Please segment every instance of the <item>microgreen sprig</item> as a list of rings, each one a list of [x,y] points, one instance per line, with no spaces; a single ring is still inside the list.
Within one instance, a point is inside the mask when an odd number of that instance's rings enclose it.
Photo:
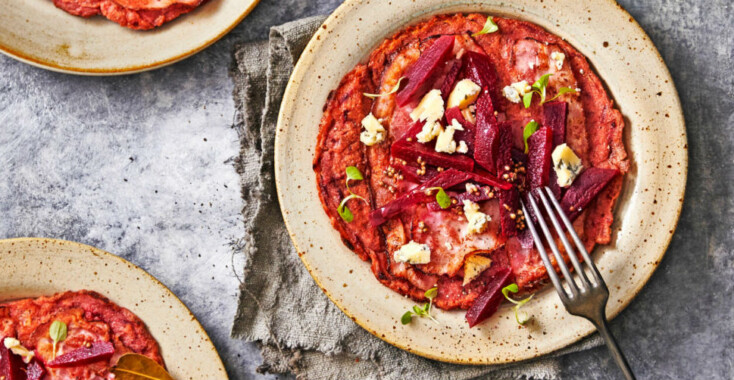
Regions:
[[[49,335],[53,342],[52,346],[53,350],[53,357],[55,360],[57,349],[57,344],[65,340],[67,336],[67,325],[63,322],[56,320],[49,326]]]
[[[350,223],[353,221],[354,217],[353,213],[351,211],[347,206],[347,202],[352,199],[359,199],[363,201],[369,205],[366,199],[356,194],[352,193],[349,187],[350,181],[364,180],[364,178],[361,172],[357,167],[353,166],[348,166],[345,170],[346,174],[346,178],[345,182],[347,190],[350,194],[342,200],[337,208],[337,211],[340,216],[345,222]]]
[[[436,201],[443,210],[451,206],[451,199],[442,187],[432,187],[425,190],[428,195],[431,191],[436,191],[435,197]]]
[[[539,124],[536,121],[532,120],[528,122],[524,128],[523,134],[524,148],[524,152],[527,154],[529,151],[528,140],[532,134],[536,132],[539,128]]]
[[[420,317],[424,317],[428,318],[434,322],[438,324],[439,322],[430,314],[432,307],[432,303],[433,299],[437,296],[438,288],[434,287],[429,289],[424,293],[425,297],[429,299],[429,303],[427,303],[422,306],[413,306],[412,310],[407,311],[402,315],[401,319],[401,323],[404,325],[411,323],[413,315]]]
[[[514,309],[515,318],[518,324],[523,325],[532,318],[525,312],[519,310],[523,305],[532,299],[533,295],[531,295],[523,300],[517,301],[509,297],[509,293],[517,293],[519,290],[517,283],[512,283],[502,289],[502,293],[507,300],[515,304]]]
[[[482,30],[478,32],[472,34],[472,38],[473,37],[480,35],[492,33],[496,32],[499,28],[498,27],[494,22],[492,17],[487,17],[487,20]]]
[[[555,96],[550,99],[546,99],[546,89],[548,85],[550,76],[553,75],[549,73],[540,77],[536,82],[531,85],[531,90],[523,95],[523,103],[525,108],[529,108],[532,102],[533,94],[538,94],[540,97],[540,103],[541,105],[548,101],[551,101],[566,93],[576,93],[575,89],[567,87],[560,88],[558,92]]]
[[[394,87],[389,91],[385,93],[374,94],[372,93],[363,93],[364,96],[370,98],[374,99],[380,97],[393,94],[397,92],[398,91],[402,81],[407,78],[405,77],[400,77]]]

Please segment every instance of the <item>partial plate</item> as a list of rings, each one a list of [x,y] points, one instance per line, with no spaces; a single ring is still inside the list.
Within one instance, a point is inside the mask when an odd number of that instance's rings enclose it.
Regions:
[[[177,379],[229,379],[224,366],[213,344],[200,324],[183,303],[166,287],[142,269],[125,260],[107,252],[83,244],[60,240],[37,238],[20,238],[0,240],[0,290],[0,302],[29,297],[47,296],[69,290],[92,290],[100,293],[122,307],[129,309],[143,321],[160,346],[163,358],[171,375]]]
[[[315,280],[334,303],[357,323],[378,337],[401,348],[429,358],[455,363],[492,364],[523,360],[546,354],[575,342],[595,330],[589,322],[566,313],[553,289],[544,289],[525,307],[535,320],[526,327],[518,328],[510,307],[506,304],[493,317],[474,329],[468,329],[463,312],[436,312],[440,325],[422,320],[407,326],[400,325],[399,317],[415,303],[381,285],[373,276],[367,263],[363,262],[343,244],[338,233],[332,228],[319,200],[312,163],[323,106],[330,91],[336,88],[341,78],[385,38],[406,25],[439,13],[478,12],[516,18],[533,22],[564,38],[586,56],[604,81],[626,120],[625,138],[632,165],[626,179],[615,215],[613,244],[595,249],[596,261],[612,293],[606,311],[611,318],[625,308],[647,281],[662,259],[676,226],[683,200],[687,171],[687,144],[685,126],[677,93],[667,68],[649,38],[629,14],[612,0],[564,0],[540,2],[534,0],[496,1],[394,0],[390,3],[347,0],[325,22],[307,46],[292,75],[281,108],[275,144],[276,181],[283,215],[299,255]]]
[[[87,19],[71,15],[55,7],[52,0],[0,0],[0,52],[29,64],[54,71],[85,75],[113,75],[140,72],[168,65],[195,54],[221,38],[233,28],[255,7],[259,0],[211,0],[197,9],[153,30],[141,31],[130,30],[100,16]]]

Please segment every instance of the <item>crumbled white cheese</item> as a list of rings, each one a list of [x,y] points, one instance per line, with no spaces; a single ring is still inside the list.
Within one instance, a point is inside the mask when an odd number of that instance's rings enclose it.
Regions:
[[[564,53],[556,52],[552,52],[550,56],[550,57],[554,64],[557,70],[561,70],[562,69],[565,58],[565,54]]]
[[[450,94],[447,101],[447,108],[459,107],[461,109],[466,108],[476,100],[481,90],[481,87],[469,79],[463,79],[456,84],[453,90]]]
[[[426,244],[420,244],[411,240],[410,242],[404,245],[394,253],[394,259],[398,262],[406,262],[410,264],[425,264],[430,262],[430,247]]]
[[[444,103],[441,91],[437,89],[433,89],[427,93],[416,107],[410,114],[411,119],[414,121],[426,121],[428,124],[439,120],[444,116]]]
[[[457,146],[456,152],[464,154],[468,153],[468,146],[465,141],[461,140],[460,142],[459,140],[458,148]]]
[[[449,241],[445,241],[447,242],[444,242],[444,246],[449,250],[453,250],[453,245]]]
[[[514,103],[518,103],[522,101],[522,96],[531,91],[532,87],[524,80],[504,87],[502,91],[504,96],[509,100]]]
[[[25,364],[29,363],[35,356],[34,352],[29,350],[22,345],[18,339],[10,337],[6,337],[3,342],[4,346],[8,349],[14,354],[22,357]]]
[[[488,215],[481,212],[479,207],[480,206],[470,200],[464,200],[463,203],[464,205],[463,210],[468,222],[467,230],[467,234],[478,234],[484,232],[488,226],[487,221],[488,223],[491,219]]]
[[[445,130],[441,131],[437,138],[435,146],[435,151],[438,152],[448,153],[451,154],[455,152],[457,148],[457,144],[454,140],[454,133],[458,130],[462,131],[464,130],[460,123],[456,119],[452,119],[452,124],[446,127]]]
[[[362,120],[361,124],[365,130],[361,132],[360,137],[360,141],[367,146],[371,146],[383,141],[384,141],[386,131],[377,118],[371,113]]]
[[[552,154],[553,165],[557,176],[557,182],[560,187],[569,187],[584,168],[580,159],[571,148],[564,143],[555,148]]]
[[[467,182],[465,186],[467,192],[470,193],[474,193],[479,191],[479,189],[475,184],[468,182]]]
[[[439,136],[443,129],[437,120],[432,122],[426,122],[423,126],[421,131],[416,136],[417,141],[421,143],[427,143],[431,141],[435,138]]]
[[[465,286],[469,283],[475,279],[483,272],[490,267],[492,263],[492,259],[482,256],[476,255],[472,255],[467,258],[464,265],[464,273],[463,286]]]

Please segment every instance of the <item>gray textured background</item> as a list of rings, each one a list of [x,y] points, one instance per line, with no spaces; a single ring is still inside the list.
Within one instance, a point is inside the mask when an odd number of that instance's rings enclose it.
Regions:
[[[212,337],[233,379],[264,378],[254,373],[259,360],[255,346],[228,338],[236,303],[238,281],[234,271],[242,266],[239,258],[232,259],[229,245],[243,235],[238,179],[231,162],[238,152],[238,139],[232,123],[235,113],[228,73],[233,46],[239,42],[266,38],[269,26],[305,16],[328,13],[340,3],[336,0],[264,0],[232,33],[198,55],[170,67],[138,75],[107,78],[86,78],[46,72],[0,56],[0,179],[0,237],[43,236],[79,241],[111,251],[143,267],[171,288],[190,307]],[[734,10],[731,1],[620,0],[620,4],[632,14],[652,38],[672,72],[683,106],[688,130],[690,162],[688,186],[682,218],[666,258],[640,296],[611,324],[640,379],[730,379],[734,377],[734,258],[732,182],[734,178]],[[603,347],[564,358],[564,379],[616,379],[620,377]]]

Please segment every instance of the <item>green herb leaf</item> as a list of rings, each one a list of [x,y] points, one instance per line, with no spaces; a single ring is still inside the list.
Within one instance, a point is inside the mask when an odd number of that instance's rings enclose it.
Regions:
[[[546,100],[549,102],[554,100],[560,96],[567,93],[576,93],[576,90],[572,88],[567,87],[563,87],[561,88],[560,88],[557,94],[550,99]]]
[[[516,302],[507,295],[510,293],[517,293],[519,290],[518,286],[515,282],[501,289],[501,291],[505,298],[514,303]]]
[[[549,82],[549,78],[553,75],[549,73],[542,76],[530,87],[539,91],[544,91],[547,86]]]
[[[67,336],[67,325],[63,322],[56,320],[49,326],[49,335],[53,342],[52,349],[53,347],[53,358],[55,358],[57,349],[56,351],[57,344],[65,340]]]
[[[389,92],[377,94],[367,93],[363,93],[364,96],[372,99],[396,93],[399,89],[401,82],[407,77],[401,77],[396,84]]]
[[[342,219],[347,223],[351,223],[354,217],[352,212],[346,205],[349,200],[354,199],[359,199],[363,201],[368,204],[368,202],[362,197],[358,195],[354,194],[350,194],[342,200],[340,204],[337,209],[337,211]]]
[[[438,287],[433,287],[425,292],[425,297],[431,300],[437,296]]]
[[[539,129],[539,125],[536,121],[532,120],[528,122],[524,128],[523,134],[524,146],[524,152],[527,154],[529,150],[528,141],[529,137]]]
[[[450,198],[445,191],[441,188],[440,187],[436,194],[436,200],[440,207],[443,209],[449,208],[451,204],[451,200]]]
[[[523,102],[524,106],[526,109],[529,108],[532,102],[532,99],[534,92],[530,91],[532,92],[528,92],[523,95]]]
[[[518,324],[523,325],[531,318],[527,313],[520,311],[520,307],[532,299],[533,295],[529,296],[529,297],[520,301],[517,301],[509,297],[509,293],[516,293],[519,291],[518,284],[513,283],[508,285],[502,289],[502,293],[507,300],[514,304],[515,304],[514,309],[515,319]]]
[[[363,180],[363,176],[359,169],[357,167],[353,166],[349,166],[345,169],[346,175],[346,186],[348,190],[349,188],[349,181],[352,180]]]
[[[401,318],[401,323],[404,325],[411,323],[412,319],[412,312],[410,311],[408,311],[404,313]]]
[[[414,305],[412,311],[413,309],[413,313],[419,316],[424,316],[426,313],[426,311],[420,307],[416,305]]]
[[[496,32],[499,28],[498,27],[494,22],[492,17],[487,17],[487,20],[482,30],[473,34],[472,33],[472,37],[480,35],[492,33]]]

